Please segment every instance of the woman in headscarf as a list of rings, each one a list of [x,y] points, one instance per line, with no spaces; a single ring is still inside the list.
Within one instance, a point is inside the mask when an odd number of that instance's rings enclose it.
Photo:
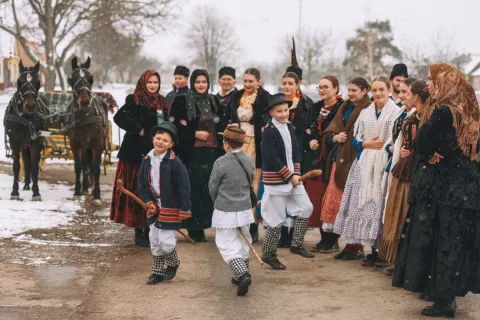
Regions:
[[[320,158],[324,159],[323,174],[323,178],[330,178],[322,202],[320,219],[321,225],[322,238],[320,242],[316,244],[313,250],[322,253],[329,253],[337,251],[339,248],[338,243],[339,235],[332,232],[337,215],[340,210],[340,205],[342,198],[349,171],[356,158],[358,150],[353,146],[355,123],[361,112],[371,104],[368,94],[371,85],[363,78],[359,77],[350,81],[348,85],[348,100],[342,103],[338,111],[336,111],[333,118],[327,127],[323,131],[323,136],[321,142],[321,153]],[[363,246],[357,246],[350,244],[339,254],[334,257],[338,259],[351,260],[363,257]],[[359,190],[352,190],[356,192]]]
[[[394,158],[391,173],[393,178],[388,193],[386,207],[384,217],[384,226],[381,244],[378,252],[380,259],[386,263],[390,264],[395,262],[399,241],[408,210],[408,196],[412,171],[418,158],[415,149],[415,139],[424,105],[429,96],[427,86],[425,81],[415,81],[408,85],[409,77],[400,84],[400,97],[404,108],[409,111],[400,128],[398,134],[393,133],[394,138],[392,142],[394,146]],[[393,267],[385,271],[389,275],[393,275]]]
[[[233,93],[230,100],[231,122],[239,125],[247,134],[246,141],[248,142],[243,145],[242,150],[255,161],[256,172],[252,187],[257,196],[258,200],[261,200],[263,193],[263,184],[261,181],[261,169],[262,165],[261,148],[261,136],[263,127],[266,125],[267,119],[263,111],[268,104],[268,100],[271,94],[261,86],[261,78],[260,71],[255,68],[248,68],[244,73],[243,77],[244,83],[244,88]],[[253,222],[250,226],[250,232],[254,243],[258,241],[258,224]],[[255,214],[257,218],[261,217],[260,208],[257,208]]]
[[[147,70],[141,76],[137,83],[134,93],[127,96],[125,103],[114,116],[114,122],[122,129],[126,131],[118,154],[119,160],[117,166],[115,180],[121,179],[126,189],[138,195],[137,176],[140,169],[142,159],[152,148],[152,143],[149,133],[151,128],[158,125],[166,117],[167,107],[165,98],[159,93],[161,82],[160,74],[153,70]],[[114,184],[110,213],[110,219],[129,227],[135,228],[135,243],[140,246],[149,247],[149,231],[144,210],[132,199],[117,191],[116,184]]]
[[[431,65],[427,83],[430,95],[427,105],[421,116],[420,127],[416,135],[416,149],[419,159],[411,179],[409,200],[410,206],[401,239],[394,273],[393,286],[402,287],[409,291],[422,293],[420,297],[434,302],[433,306],[422,309],[422,315],[436,317],[446,316],[455,318],[456,310],[455,296],[464,296],[469,292],[480,293],[479,253],[480,249],[480,176],[473,161],[475,157],[479,130],[479,106],[472,88],[463,75],[454,67],[445,63]]]
[[[198,69],[192,72],[190,79],[190,91],[175,98],[171,111],[172,120],[178,129],[179,143],[176,148],[178,155],[185,165],[189,175],[191,186],[192,218],[182,222],[182,227],[187,229],[190,237],[197,242],[207,242],[204,231],[211,226],[213,211],[213,203],[208,190],[208,184],[213,165],[217,158],[223,154],[223,144],[219,132],[223,132],[228,122],[230,114],[220,113],[226,110],[220,108],[220,103],[218,97],[208,93],[210,86],[209,75],[206,70]]]

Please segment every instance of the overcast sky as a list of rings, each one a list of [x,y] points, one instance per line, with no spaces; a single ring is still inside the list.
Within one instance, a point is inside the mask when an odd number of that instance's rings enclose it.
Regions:
[[[480,55],[480,0],[403,0],[399,1],[371,0],[302,0],[302,27],[330,30],[334,36],[336,49],[334,53],[343,55],[345,48],[345,39],[354,35],[354,29],[360,26],[367,20],[390,19],[394,30],[395,42],[400,48],[422,46],[427,50],[433,50],[432,36],[442,34],[441,39],[450,43],[454,51],[467,52]],[[242,61],[272,62],[279,59],[278,47],[281,38],[288,34],[292,34],[298,29],[299,0],[177,0],[182,2],[180,18],[173,23],[168,34],[155,35],[148,39],[145,48],[145,52],[162,60],[187,60],[189,55],[182,47],[181,42],[188,20],[194,13],[194,8],[199,4],[216,6],[222,15],[229,18],[238,37],[238,41],[244,53],[237,61],[238,67],[243,65]],[[1,36],[3,53],[8,52],[10,38],[3,32]]]

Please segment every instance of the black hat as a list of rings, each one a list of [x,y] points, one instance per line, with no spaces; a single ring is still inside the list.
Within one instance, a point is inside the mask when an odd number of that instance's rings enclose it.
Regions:
[[[179,65],[175,68],[174,75],[180,75],[184,76],[188,78],[190,73],[190,71],[187,67]]]
[[[302,79],[303,72],[301,68],[297,66],[289,66],[288,68],[287,66],[286,72],[292,72],[296,74],[301,81]]]
[[[391,80],[397,76],[402,76],[406,78],[408,78],[408,72],[407,67],[405,64],[401,63],[400,64],[396,64],[393,68],[390,76],[390,80]]]
[[[292,105],[292,101],[288,101],[283,93],[276,93],[278,94],[271,95],[271,96],[268,101],[268,105],[265,109],[264,112],[267,112],[272,108],[278,105],[282,104],[287,103],[289,107]]]
[[[173,141],[176,143],[178,141],[177,130],[176,126],[170,122],[166,121],[164,121],[157,126],[152,127],[151,132],[150,130],[151,137],[154,137],[157,130],[165,130],[170,133],[171,136]]]
[[[235,80],[236,76],[236,72],[235,69],[231,67],[225,66],[226,67],[222,67],[219,71],[219,80],[222,76],[227,75],[232,76]]]

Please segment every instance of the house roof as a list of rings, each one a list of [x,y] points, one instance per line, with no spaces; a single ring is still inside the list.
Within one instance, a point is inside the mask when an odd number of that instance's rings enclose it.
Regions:
[[[480,55],[471,55],[471,60],[465,67],[466,75],[473,76],[480,76]]]

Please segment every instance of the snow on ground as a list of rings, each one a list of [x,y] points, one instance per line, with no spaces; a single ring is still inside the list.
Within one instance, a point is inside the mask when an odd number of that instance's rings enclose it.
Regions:
[[[42,197],[42,202],[35,202],[31,201],[32,191],[20,191],[20,197],[24,199],[21,201],[15,201],[9,200],[14,177],[3,174],[0,174],[0,238],[8,238],[31,229],[44,228],[52,228],[61,225],[67,225],[72,222],[77,210],[81,209],[80,202],[71,200],[72,193],[70,186],[61,184],[50,184],[40,181],[39,186]],[[22,182],[19,186],[23,186]]]

